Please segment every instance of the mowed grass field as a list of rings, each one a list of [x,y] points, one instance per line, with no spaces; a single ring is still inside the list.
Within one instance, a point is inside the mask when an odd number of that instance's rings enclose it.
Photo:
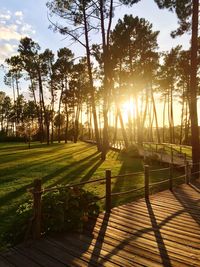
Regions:
[[[32,186],[33,180],[37,178],[42,179],[42,187],[48,187],[55,186],[61,184],[72,184],[80,182],[88,181],[92,179],[104,177],[106,169],[111,169],[113,176],[120,174],[120,175],[128,173],[143,171],[143,163],[142,159],[131,156],[131,154],[121,153],[113,151],[109,151],[106,161],[102,161],[100,157],[100,153],[97,152],[96,147],[90,144],[80,142],[76,144],[72,143],[64,144],[65,143],[58,144],[56,143],[48,146],[45,144],[33,143],[29,150],[27,144],[19,143],[0,143],[0,231],[1,235],[7,228],[16,214],[18,206],[32,196],[26,190]],[[141,174],[135,175],[128,177],[121,177],[117,179],[112,179],[112,192],[117,192],[144,186],[144,176],[142,172]],[[113,206],[130,201],[139,196],[143,196],[143,189],[134,195],[126,195],[115,197],[112,202]],[[105,196],[105,183],[87,185],[87,189],[92,191],[99,196]],[[150,182],[153,182],[168,178],[168,171],[153,172],[150,178]],[[164,168],[156,165],[151,168]]]

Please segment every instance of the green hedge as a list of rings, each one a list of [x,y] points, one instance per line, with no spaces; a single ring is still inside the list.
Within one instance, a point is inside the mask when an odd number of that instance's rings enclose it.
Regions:
[[[66,232],[74,230],[79,232],[82,231],[84,224],[88,222],[88,217],[96,217],[99,212],[98,198],[94,194],[83,189],[74,188],[64,189],[60,188],[53,192],[48,192],[42,195],[42,234],[54,233],[59,232]],[[26,236],[30,236],[33,230],[31,226],[31,218],[33,218],[33,204],[32,200],[19,206],[15,220],[14,220],[6,233],[4,233],[3,238],[7,244],[16,244],[22,242]]]

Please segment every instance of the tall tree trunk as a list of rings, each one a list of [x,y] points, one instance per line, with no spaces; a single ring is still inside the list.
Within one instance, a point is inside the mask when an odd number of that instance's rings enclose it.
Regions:
[[[123,119],[121,112],[119,107],[118,106],[117,111],[119,118],[120,123],[123,137],[125,145],[125,148],[128,148],[129,145],[128,140],[127,134],[124,126]]]
[[[144,132],[145,128],[145,124],[148,112],[148,98],[149,100],[148,95],[148,91],[146,88],[145,95],[145,106],[143,115],[142,122],[141,130]],[[134,131],[134,137],[135,135],[135,130]],[[147,136],[144,137],[147,138]],[[133,128],[135,129],[135,127]]]
[[[194,165],[193,169],[194,173],[199,171],[199,164],[196,164],[199,162],[200,158],[199,134],[198,124],[197,103],[197,62],[198,40],[198,21],[199,5],[199,1],[197,0],[192,0],[192,6],[193,10],[192,15],[192,30],[191,51],[191,68],[190,89],[190,110],[191,122],[192,150],[192,160]]]
[[[16,100],[15,93],[15,89],[14,80],[12,77],[11,83],[12,83],[13,97],[14,103]]]
[[[174,125],[173,106],[173,89],[171,85],[170,92],[170,116],[171,124],[172,138],[172,143],[175,143],[175,138]]]
[[[151,98],[152,100],[154,113],[156,125],[157,139],[158,143],[160,143],[160,136],[158,122],[157,114],[155,102],[153,94],[152,85],[151,83]]]
[[[188,100],[186,100],[185,116],[185,124],[184,139],[184,144],[188,145],[189,143],[188,144],[189,136],[189,125],[188,110]]]
[[[74,143],[77,143],[79,134],[79,123],[80,111],[81,103],[78,103],[77,107],[76,108],[75,120],[74,125]]]
[[[154,134],[153,130],[154,116],[155,115],[153,109],[153,104],[151,100],[151,107],[150,112],[151,116],[150,121],[150,142],[154,142]]]
[[[30,84],[31,88],[31,92],[32,92],[35,105],[36,106],[37,116],[39,127],[40,142],[44,141],[43,140],[43,132],[42,132],[43,130],[41,116],[39,108],[37,104],[36,96],[34,88],[33,80],[31,76],[31,74],[29,74],[31,85]]]
[[[63,82],[62,81],[61,91],[59,100],[58,113],[59,120],[58,131],[58,143],[62,142],[61,141],[61,107],[63,94],[64,86]]]
[[[97,147],[98,151],[101,151],[101,147],[99,135],[98,124],[96,109],[95,98],[95,90],[93,80],[92,69],[91,65],[91,61],[90,56],[91,56],[90,51],[89,41],[88,34],[88,23],[86,14],[85,10],[85,6],[83,9],[84,25],[86,48],[87,65],[90,87],[90,91],[92,108],[94,124],[95,136]]]
[[[110,61],[109,40],[109,36],[110,32],[113,13],[113,0],[110,1],[109,19],[107,33],[107,37],[106,39],[105,20],[105,16],[104,18],[105,10],[105,2],[104,0],[100,0],[99,3],[100,18],[101,28],[102,41],[103,53],[103,68],[104,72],[103,89],[103,115],[104,119],[103,138],[103,142],[101,158],[104,160],[106,159],[106,155],[109,148],[109,144],[108,125],[108,111],[109,99],[111,87],[111,80],[112,82],[110,71],[110,65],[109,67]]]
[[[169,128],[170,138],[169,142],[172,143],[172,128],[171,119],[170,104],[170,92],[168,88],[168,116]]]
[[[115,109],[115,118],[114,129],[113,144],[115,145],[117,139],[118,125],[118,113]]]
[[[184,90],[184,86],[183,85],[182,100],[182,105],[181,114],[181,118],[180,133],[179,144],[182,145],[183,133],[183,124],[184,120],[183,122],[184,116],[184,110],[185,102],[185,98],[184,94],[185,94]]]
[[[51,98],[52,96],[51,103],[51,113],[52,111],[51,117],[52,115],[51,122],[51,143],[53,143],[54,139],[54,114],[55,116],[54,105],[55,101],[54,94],[52,86],[53,87],[51,84]]]
[[[43,87],[42,83],[41,72],[39,68],[38,69],[38,75],[39,89],[41,97],[41,102],[44,113],[45,122],[46,128],[46,133],[47,143],[49,146],[49,120],[47,112],[45,105],[43,91]]]
[[[128,113],[128,122],[129,134],[129,138],[131,145],[133,142],[133,119],[132,112],[131,108],[130,108],[129,108]],[[131,100],[131,96],[129,96],[129,105],[130,103],[131,105],[132,98]],[[130,105],[130,107],[132,106]]]
[[[141,126],[140,114],[138,100],[138,95],[136,95],[135,98],[135,107],[136,113],[137,129],[137,140],[139,144],[140,142],[140,145],[143,141],[143,134]]]
[[[164,144],[165,140],[165,118],[166,104],[166,96],[167,98],[166,94],[164,100],[163,113],[163,132],[162,132],[163,134],[162,139]]]
[[[65,129],[65,143],[67,143],[68,138],[68,134],[69,120],[69,116],[67,108],[66,109],[66,116]]]

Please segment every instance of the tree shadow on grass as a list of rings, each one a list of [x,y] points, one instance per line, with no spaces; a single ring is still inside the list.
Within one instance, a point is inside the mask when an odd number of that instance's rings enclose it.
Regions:
[[[42,181],[46,183],[48,181],[54,177],[61,174],[63,172],[67,171],[68,171],[64,176],[56,181],[52,183],[49,185],[47,186],[50,187],[55,186],[59,184],[66,184],[70,182],[70,183],[74,184],[74,181],[71,179],[75,178],[75,181],[78,182],[81,180],[81,175],[88,167],[92,165],[96,162],[99,161],[100,156],[99,152],[96,152],[91,155],[81,160],[70,165],[71,166],[64,167],[58,170],[52,174],[47,176],[42,179]],[[67,170],[70,170],[73,166],[73,170],[71,171],[69,171]]]
[[[77,178],[77,174],[79,174],[79,178],[82,172],[95,162],[99,160],[99,156],[98,152],[96,152],[84,158],[81,161],[72,163],[72,164],[65,167],[61,168],[54,172],[42,178],[42,182],[44,183],[54,178],[58,175],[75,166],[78,165],[79,167],[72,171],[67,173],[63,178],[59,179],[48,186],[54,186],[56,185],[64,182],[65,184],[70,181],[70,183],[72,178]],[[0,202],[2,207],[15,199],[16,199],[24,195],[25,199],[27,195],[27,189],[32,187],[32,183],[28,183],[13,191],[8,193],[0,198]],[[0,214],[4,217],[12,213],[14,214],[16,210],[16,209],[21,201],[17,201],[17,205],[11,206],[5,211]],[[86,162],[86,163],[83,162],[87,161]],[[89,180],[89,175],[88,178]]]
[[[32,162],[27,162],[19,164],[15,170],[14,172],[12,168],[8,167],[3,169],[0,174],[0,177],[2,177],[0,181],[0,185],[1,187],[3,183],[6,184],[8,180],[10,183],[16,179],[18,180],[21,178],[16,176],[24,175],[26,169],[26,171],[34,174],[35,171],[38,172],[41,170],[41,173],[45,168],[48,173],[48,166],[52,166],[52,162],[55,166],[55,163],[59,163],[59,161],[62,162],[65,158],[67,162],[68,161],[69,161],[67,165],[63,168],[67,168],[67,166],[73,166],[73,164],[77,164],[77,162],[71,163],[70,163],[70,159],[72,159],[77,156],[77,151],[73,152],[75,153],[70,153],[58,155],[51,155],[51,154],[41,158],[37,159],[37,158]],[[82,159],[78,162],[80,162],[87,159],[87,157]],[[84,149],[80,152],[84,155],[85,151]],[[80,153],[78,150],[78,154]],[[22,174],[20,173],[23,172]],[[11,176],[13,177],[8,177]],[[38,178],[40,177],[35,177]]]
[[[142,158],[135,158],[131,157],[127,154],[122,153],[121,152],[120,157],[122,164],[119,173],[120,176],[126,174],[143,171],[143,163],[141,159]],[[138,176],[132,175],[134,176],[128,176],[116,178],[113,181],[112,193],[120,192],[133,189],[133,188],[137,188],[138,184],[142,181],[140,181],[140,176],[136,175]],[[115,197],[112,200],[112,206],[116,206],[122,202],[123,203],[124,203],[131,200],[131,195],[129,194],[128,196],[124,195],[123,197],[124,201],[120,200],[121,196]]]
[[[41,156],[45,156],[45,154],[48,158],[48,155],[55,151],[58,151],[55,149],[51,150],[37,151],[32,152],[28,151],[26,151],[22,154],[23,153],[18,154],[18,152],[14,153],[7,154],[0,157],[0,163],[2,164],[6,164],[15,160],[22,160],[24,157],[27,161],[28,158],[36,158],[32,161],[39,161]],[[77,155],[82,154],[91,150],[92,150],[92,147],[85,147],[87,148],[83,149],[82,148],[77,151],[78,150],[72,151],[68,151],[66,147],[66,151],[63,151],[62,156],[66,155],[64,156],[67,158]],[[50,155],[52,156],[50,157],[55,158],[57,159],[57,154]],[[37,154],[39,158],[38,160],[37,158]],[[6,157],[9,156],[9,158]]]
[[[86,175],[84,175],[84,176],[81,180],[81,182],[85,182],[89,180],[90,180],[90,179],[97,169],[101,166],[104,161],[105,160],[98,159],[100,160],[96,162],[94,166],[90,169]]]
[[[60,161],[64,158],[67,160],[68,159],[72,158],[72,156],[68,155],[69,156],[65,155],[57,156],[55,159],[55,155],[53,156],[48,156],[44,158],[42,158],[36,159],[31,162],[27,162],[19,164],[15,170],[12,170],[14,169],[10,167],[4,168],[5,169],[1,170],[0,177],[12,176],[15,178],[13,179],[20,178],[16,176],[19,176],[23,171],[25,174],[25,171],[29,173],[30,172],[34,171],[35,166],[37,170],[36,171],[38,172],[43,170],[45,166],[50,166],[51,162],[54,163]],[[0,182],[1,185],[2,181],[2,179]],[[4,179],[6,179],[5,177]]]

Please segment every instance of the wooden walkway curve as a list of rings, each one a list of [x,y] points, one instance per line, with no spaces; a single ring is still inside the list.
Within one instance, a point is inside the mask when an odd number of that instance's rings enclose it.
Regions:
[[[182,185],[178,187],[172,192],[168,190],[152,195],[148,202],[143,199],[128,204],[113,208],[109,215],[102,213],[93,224],[89,225],[83,234],[71,234],[48,238],[44,238],[27,246],[21,245],[14,248],[5,253],[0,255],[0,267],[14,266],[21,267],[40,267],[93,266],[120,266],[124,267],[143,266],[153,267],[162,266],[200,266],[200,182],[196,181],[193,185]]]

